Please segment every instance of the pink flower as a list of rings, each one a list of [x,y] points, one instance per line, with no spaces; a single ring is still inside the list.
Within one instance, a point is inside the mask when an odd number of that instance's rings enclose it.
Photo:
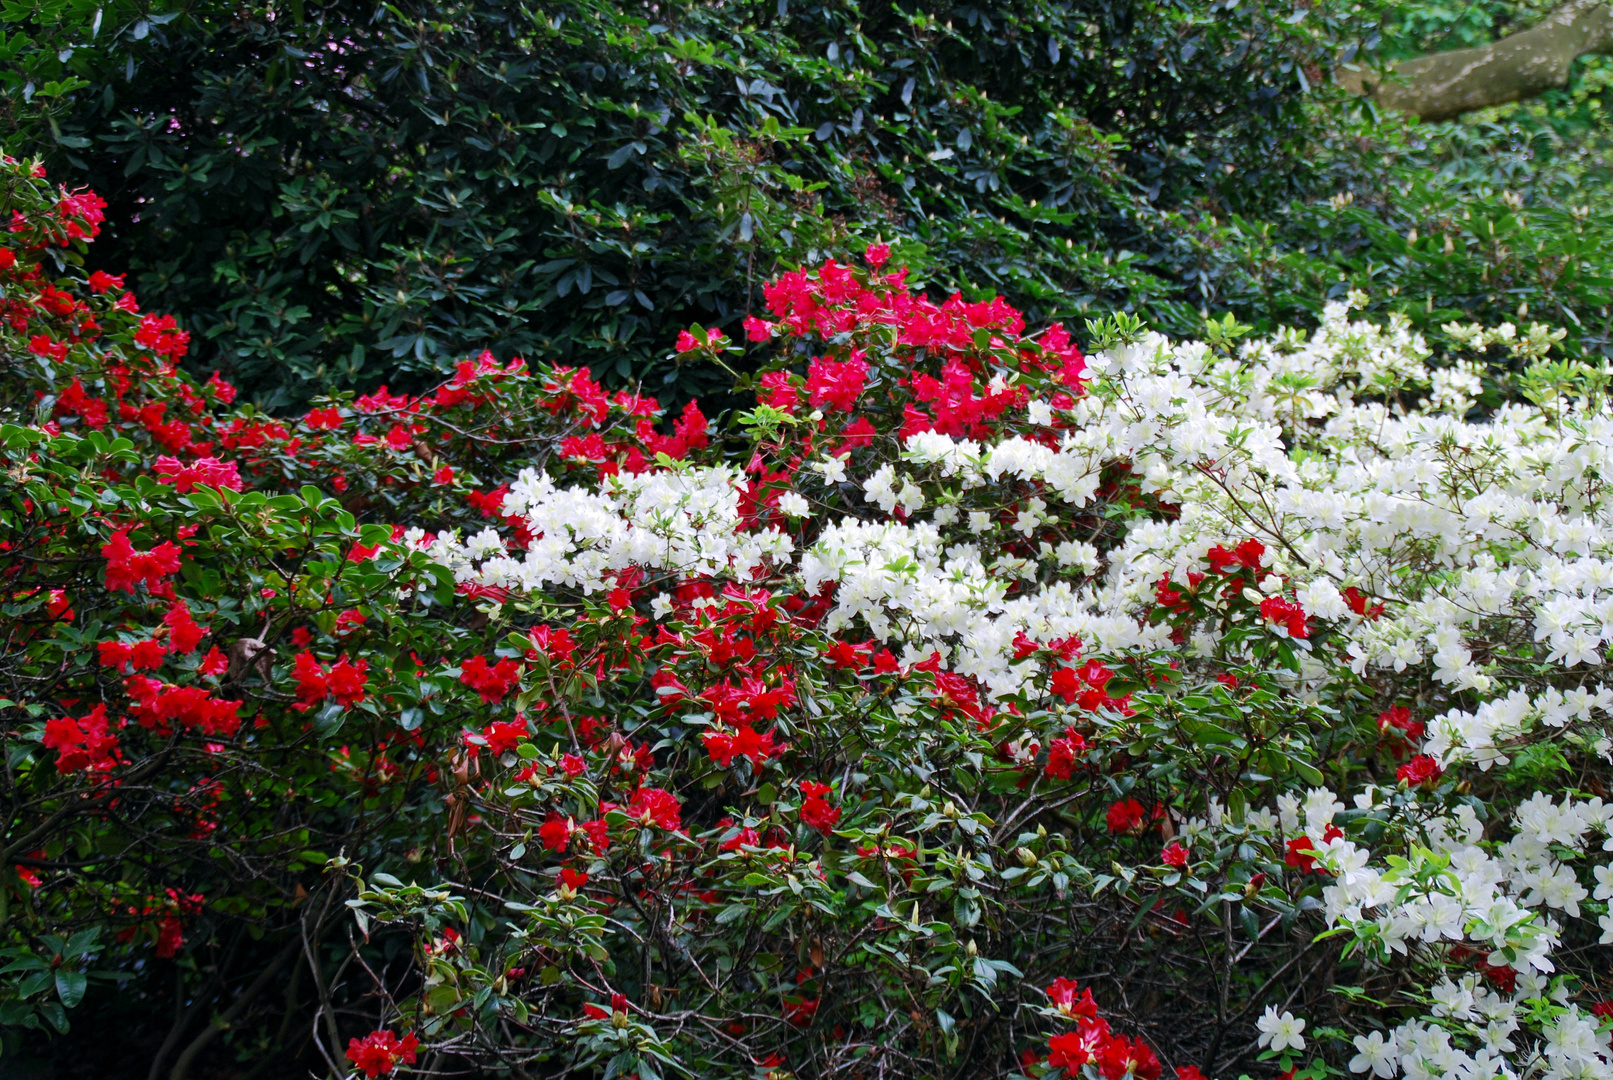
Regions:
[[[699,349],[705,346],[712,346],[726,339],[726,335],[720,330],[713,328],[706,332],[706,341],[702,342],[695,334],[687,330],[680,331],[675,343],[675,351],[680,354]]]
[[[236,462],[223,462],[211,457],[200,458],[187,465],[171,456],[158,456],[153,468],[161,483],[173,485],[178,494],[188,494],[198,486],[203,486],[240,491],[244,487]]]

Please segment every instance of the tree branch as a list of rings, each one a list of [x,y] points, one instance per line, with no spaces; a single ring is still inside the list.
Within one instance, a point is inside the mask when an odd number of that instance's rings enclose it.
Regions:
[[[218,1034],[230,1028],[240,1017],[285,963],[291,959],[301,942],[298,936],[293,934],[282,949],[255,979],[242,992],[231,1006],[198,1034],[181,1054],[170,1074],[170,1080],[184,1080],[194,1060]]]
[[[1409,113],[1427,122],[1448,119],[1470,111],[1534,97],[1546,91],[1566,85],[1574,60],[1583,55],[1613,52],[1613,6],[1604,0],[1567,0],[1537,25],[1483,46],[1442,52],[1394,63],[1387,76],[1352,65],[1339,68],[1334,77],[1345,88],[1370,98],[1381,107]]]

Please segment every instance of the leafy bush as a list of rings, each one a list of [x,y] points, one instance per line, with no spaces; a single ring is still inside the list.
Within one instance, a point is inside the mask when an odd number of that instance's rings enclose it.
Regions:
[[[1370,312],[1382,318],[1397,312],[1442,346],[1441,327],[1452,321],[1523,324],[1536,319],[1573,330],[1564,347],[1595,363],[1612,356],[1607,295],[1613,276],[1613,206],[1607,197],[1613,177],[1613,130],[1604,99],[1613,59],[1588,56],[1576,64],[1568,86],[1533,100],[1477,112],[1448,123],[1421,124],[1359,106],[1328,106],[1312,127],[1312,152],[1318,159],[1311,187],[1282,207],[1250,213],[1219,205],[1186,206],[1162,234],[1161,272],[1192,285],[1193,303],[1208,311],[1228,309],[1261,330],[1317,319],[1324,305],[1365,289]],[[1382,12],[1380,56],[1387,61],[1483,44],[1541,21],[1556,4],[1491,0],[1447,4],[1442,0],[1420,0]]]
[[[1575,356],[1599,363],[1613,357],[1613,318],[1606,299],[1613,282],[1613,208],[1594,183],[1571,183],[1573,169],[1520,152],[1511,165],[1443,172],[1429,165],[1442,140],[1480,152],[1486,140],[1474,134],[1477,126],[1447,125],[1440,136],[1392,123],[1357,127],[1373,149],[1360,156],[1376,165],[1342,170],[1337,191],[1293,203],[1262,221],[1241,216],[1179,216],[1173,257],[1200,286],[1202,305],[1231,309],[1260,329],[1318,318],[1325,306],[1356,290],[1370,290],[1369,310],[1383,318],[1396,313],[1434,340],[1444,343],[1442,327],[1453,321],[1524,324],[1542,320],[1574,331],[1566,346]]]
[[[142,2],[19,9],[0,78],[10,93],[6,144],[15,155],[47,147],[52,169],[71,169],[108,197],[118,227],[105,256],[150,302],[183,315],[201,372],[219,366],[262,404],[295,404],[328,387],[428,386],[460,356],[483,349],[592,365],[600,378],[688,397],[729,388],[727,375],[709,364],[667,364],[663,344],[690,321],[727,324],[761,310],[760,284],[783,270],[894,237],[915,273],[982,299],[1006,291],[1040,318],[1183,299],[1167,268],[1153,268],[1158,210],[1207,199],[1228,210],[1257,214],[1298,191],[1308,175],[1312,122],[1303,101],[1340,46],[1371,32],[1371,12],[1349,3],[1310,4],[1305,16],[1227,1],[885,5],[861,8],[815,2],[637,5],[556,0],[527,8],[473,1],[453,4],[189,4],[158,13]]]
[[[1437,358],[1402,321],[1377,326],[1330,305],[1315,332],[1251,337],[1230,318],[1175,346],[1125,318],[1094,326],[1087,356],[1059,325],[1033,335],[1007,303],[916,295],[879,244],[855,267],[829,261],[767,284],[768,318],[680,333],[677,355],[723,361],[740,332],[775,358],[748,386],[757,403],[720,431],[692,403],[674,417],[581,371],[477,358],[426,396],[341,393],[284,422],[233,403],[231,386],[178,373],[186,335],[80,264],[99,203],[9,165],[4,473],[6,832],[6,1023],[65,1032],[75,1010],[128,1034],[116,1051],[185,1074],[206,1057],[343,1074],[444,1067],[609,1076],[1163,1076],[1607,1075],[1605,965],[1609,752],[1606,373],[1552,356],[1553,332],[1451,328],[1465,351]],[[1516,400],[1468,423],[1486,371]]]

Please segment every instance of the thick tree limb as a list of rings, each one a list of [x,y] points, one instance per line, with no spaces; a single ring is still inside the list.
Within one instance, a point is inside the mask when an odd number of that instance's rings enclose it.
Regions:
[[[1533,97],[1547,90],[1566,85],[1574,59],[1587,54],[1613,53],[1613,5],[1605,0],[1567,0],[1537,25],[1485,46],[1438,53],[1395,63],[1387,79],[1378,73],[1354,67],[1342,67],[1334,74],[1341,86],[1370,97],[1382,107],[1410,113],[1427,122],[1448,119],[1473,110]]]

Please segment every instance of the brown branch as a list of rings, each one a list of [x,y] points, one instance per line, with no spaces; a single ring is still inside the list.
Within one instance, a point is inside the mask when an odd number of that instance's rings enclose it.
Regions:
[[[1574,61],[1580,56],[1613,52],[1613,6],[1603,0],[1567,0],[1535,26],[1482,46],[1436,53],[1395,63],[1386,75],[1348,64],[1335,72],[1336,81],[1350,91],[1369,97],[1381,107],[1409,113],[1425,121],[1445,120],[1475,110],[1529,98],[1566,85]]]
[[[221,1032],[229,1029],[240,1017],[285,963],[291,959],[301,942],[299,937],[293,934],[278,954],[241,993],[233,1004],[198,1034],[180,1055],[170,1074],[170,1080],[184,1080],[194,1059]]]

